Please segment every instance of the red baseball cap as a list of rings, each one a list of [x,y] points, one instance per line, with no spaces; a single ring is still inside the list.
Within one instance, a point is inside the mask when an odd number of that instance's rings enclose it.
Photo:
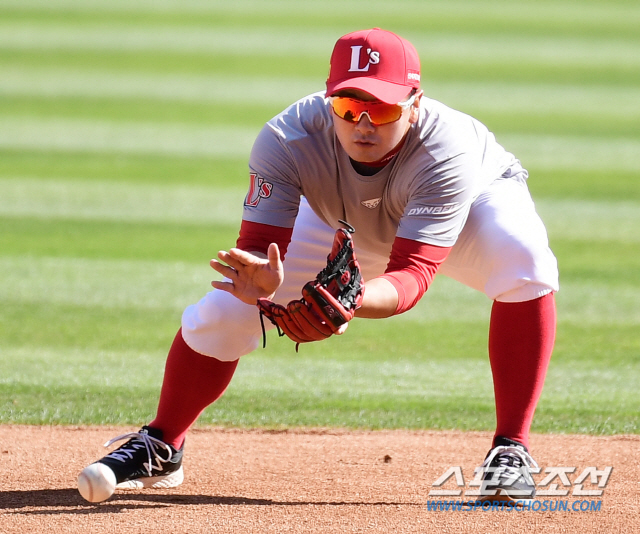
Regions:
[[[326,84],[328,97],[343,89],[360,89],[389,104],[394,104],[404,100],[412,89],[418,89],[420,85],[420,61],[417,51],[411,43],[392,32],[376,28],[354,32],[343,36],[336,43],[331,57],[329,74]]]

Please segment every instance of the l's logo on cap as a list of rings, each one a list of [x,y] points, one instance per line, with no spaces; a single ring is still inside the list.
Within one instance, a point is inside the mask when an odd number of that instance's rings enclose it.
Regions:
[[[368,57],[368,60],[365,66],[361,68],[360,65],[361,51],[363,47],[360,45],[355,46],[351,46],[351,63],[348,72],[366,72],[369,70],[369,66],[373,64],[378,64],[380,61],[380,55],[378,51],[374,51],[370,48],[367,48],[366,53]]]

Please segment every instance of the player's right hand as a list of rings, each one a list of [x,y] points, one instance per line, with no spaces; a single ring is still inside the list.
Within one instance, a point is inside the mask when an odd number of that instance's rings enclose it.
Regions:
[[[221,281],[212,281],[211,285],[217,289],[226,291],[247,304],[254,305],[259,298],[272,299],[276,291],[282,283],[284,278],[283,266],[277,244],[271,243],[268,249],[268,257],[264,258],[258,255],[235,248],[225,251],[220,251],[217,256],[220,261],[212,259],[209,265],[226,279]]]

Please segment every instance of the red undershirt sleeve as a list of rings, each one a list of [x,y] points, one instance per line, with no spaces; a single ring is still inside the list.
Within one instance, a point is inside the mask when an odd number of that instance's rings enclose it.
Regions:
[[[395,314],[400,314],[412,308],[426,292],[440,265],[447,257],[451,247],[440,247],[398,237],[394,241],[387,269],[381,277],[387,279],[396,289],[399,299]],[[236,245],[240,249],[253,252],[260,252],[266,255],[269,244],[273,242],[277,244],[280,250],[281,259],[284,259],[294,229],[252,222],[243,220],[241,225],[240,232]]]
[[[237,248],[250,252],[259,252],[267,254],[268,247],[272,242],[277,244],[279,248],[281,261],[284,259],[293,232],[293,228],[288,228],[280,227],[243,220],[241,226],[236,245]]]
[[[398,305],[394,315],[402,313],[412,308],[417,303],[427,290],[433,279],[439,267],[449,254],[451,247],[442,247],[431,245],[408,239],[396,237],[392,247],[390,258],[386,271],[381,277],[387,279],[396,289],[398,293]]]

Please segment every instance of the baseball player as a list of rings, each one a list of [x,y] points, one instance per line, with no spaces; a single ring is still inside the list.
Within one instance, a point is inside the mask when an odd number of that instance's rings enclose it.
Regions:
[[[554,344],[556,320],[554,294],[558,289],[557,262],[548,245],[545,227],[537,214],[527,187],[528,174],[516,157],[503,148],[484,124],[425,95],[420,86],[420,60],[413,45],[394,33],[376,28],[347,34],[335,43],[325,90],[300,99],[268,122],[258,136],[249,158],[250,181],[236,247],[219,253],[210,265],[224,279],[212,282],[213,290],[183,312],[182,324],[169,351],[156,418],[136,433],[113,439],[127,442],[98,461],[112,469],[120,488],[174,487],[183,481],[182,459],[185,436],[202,411],[222,395],[231,380],[240,357],[260,347],[264,331],[277,327],[297,343],[318,341],[334,334],[344,334],[352,317],[383,318],[409,311],[425,293],[437,272],[484,293],[493,301],[489,335],[489,355],[494,384],[497,426],[483,468],[482,498],[524,500],[535,497],[535,486],[529,472],[537,466],[529,452],[529,431]],[[351,296],[346,300],[318,276],[334,269],[346,257],[350,270],[339,274]]]

